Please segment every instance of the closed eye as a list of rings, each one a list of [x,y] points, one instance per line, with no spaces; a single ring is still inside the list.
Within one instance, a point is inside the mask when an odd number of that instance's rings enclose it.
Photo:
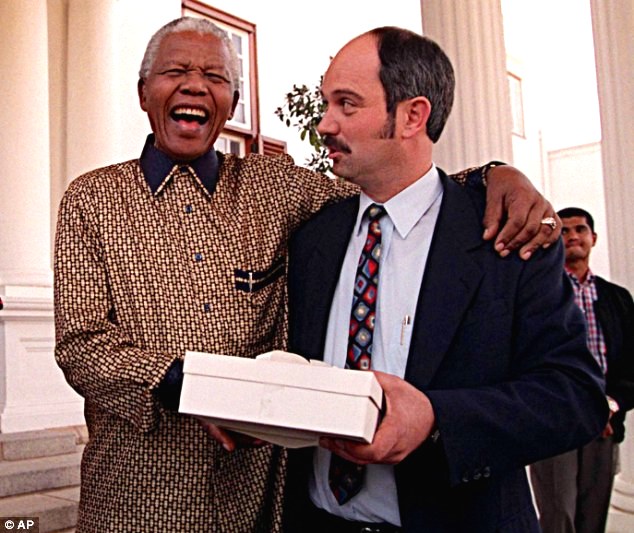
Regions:
[[[229,79],[226,78],[226,77],[215,72],[206,72],[205,75],[207,79],[213,82],[218,83],[230,83]]]
[[[181,76],[185,74],[186,73],[185,69],[176,68],[172,68],[165,71],[160,74],[162,74],[174,77]]]

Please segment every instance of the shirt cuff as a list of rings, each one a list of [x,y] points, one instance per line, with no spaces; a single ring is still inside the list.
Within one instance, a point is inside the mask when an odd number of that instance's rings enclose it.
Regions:
[[[183,380],[183,362],[181,359],[177,359],[172,363],[163,379],[157,389],[158,398],[162,405],[167,409],[173,411],[178,411]]]

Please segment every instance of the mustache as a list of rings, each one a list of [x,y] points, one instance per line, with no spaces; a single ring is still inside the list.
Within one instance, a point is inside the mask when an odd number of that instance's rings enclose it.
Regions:
[[[347,154],[351,153],[351,149],[348,145],[332,136],[328,135],[324,135],[322,139],[323,144],[328,148]]]

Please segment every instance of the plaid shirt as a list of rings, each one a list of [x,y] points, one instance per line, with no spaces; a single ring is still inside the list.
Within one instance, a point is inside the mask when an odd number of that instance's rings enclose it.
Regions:
[[[606,346],[603,334],[595,313],[593,304],[598,298],[594,274],[589,270],[585,282],[581,282],[572,272],[566,271],[572,283],[575,295],[575,301],[578,306],[583,312],[585,316],[587,328],[587,345],[592,354],[600,366],[605,375],[607,371]]]

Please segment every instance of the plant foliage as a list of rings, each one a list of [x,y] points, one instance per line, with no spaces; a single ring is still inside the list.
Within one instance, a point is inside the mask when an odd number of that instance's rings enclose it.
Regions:
[[[320,84],[312,88],[305,85],[293,85],[292,91],[286,94],[284,105],[276,109],[275,113],[286,126],[296,128],[299,132],[301,141],[308,140],[314,151],[307,163],[308,167],[318,172],[327,173],[332,169],[330,161],[327,156],[328,152],[323,144],[320,136],[317,131],[317,127],[324,113],[324,105],[320,91],[321,79]]]

